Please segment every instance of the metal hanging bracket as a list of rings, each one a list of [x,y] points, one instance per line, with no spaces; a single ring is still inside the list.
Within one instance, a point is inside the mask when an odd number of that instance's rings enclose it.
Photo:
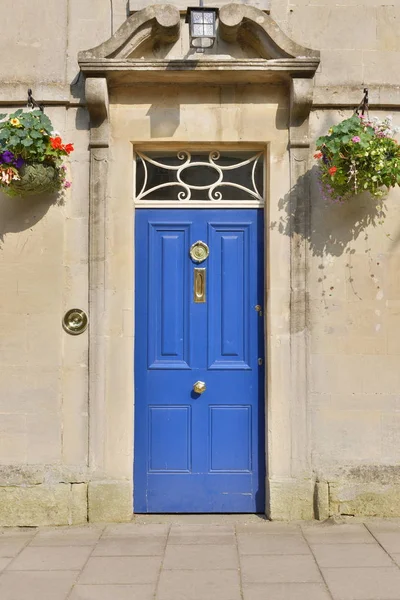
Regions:
[[[44,108],[43,104],[39,104],[33,97],[32,93],[32,89],[28,89],[28,94],[27,107],[32,109],[37,108],[42,112],[44,112]]]
[[[364,88],[363,92],[364,94],[363,98],[359,105],[355,111],[354,114],[358,116],[361,109],[361,113],[364,117],[365,112],[369,117],[369,97],[368,88]]]

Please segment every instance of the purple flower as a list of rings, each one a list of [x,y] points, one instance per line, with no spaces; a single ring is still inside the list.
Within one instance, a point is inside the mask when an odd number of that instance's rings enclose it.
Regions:
[[[357,143],[361,141],[359,136],[354,136],[352,139],[353,142],[356,143]]]
[[[22,167],[25,163],[25,160],[21,157],[17,157],[14,162],[14,166],[18,169]]]
[[[7,164],[11,164],[15,159],[15,158],[14,154],[10,151],[9,150],[5,150],[0,156],[0,161]]]

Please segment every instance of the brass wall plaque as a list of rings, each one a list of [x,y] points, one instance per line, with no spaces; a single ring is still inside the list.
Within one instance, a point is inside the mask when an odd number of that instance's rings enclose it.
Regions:
[[[88,317],[84,310],[79,309],[75,308],[69,310],[64,316],[62,323],[64,330],[71,335],[78,335],[84,332],[88,325]]]
[[[194,303],[206,303],[206,268],[194,268]]]
[[[204,242],[200,241],[197,241],[191,246],[190,251],[190,255],[193,261],[198,263],[202,262],[206,260],[209,254],[209,249],[208,245]]]

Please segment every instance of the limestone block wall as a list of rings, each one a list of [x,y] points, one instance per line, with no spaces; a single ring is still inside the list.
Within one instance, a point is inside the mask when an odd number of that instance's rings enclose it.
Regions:
[[[308,264],[309,318],[309,403],[311,426],[313,471],[318,480],[327,482],[330,499],[330,511],[348,514],[397,514],[400,483],[399,359],[399,309],[400,292],[398,270],[399,264],[400,192],[396,189],[390,193],[383,206],[384,217],[374,201],[365,197],[353,205],[328,207],[322,199],[315,176],[312,185]],[[333,123],[351,114],[347,112],[315,111],[312,120],[312,138],[316,137]],[[395,123],[400,125],[400,113],[394,112]],[[387,113],[373,111],[382,119]]]
[[[61,328],[63,312],[72,307],[88,308],[89,189],[89,117],[85,102],[83,77],[78,74],[77,53],[107,40],[138,6],[135,0],[18,0],[2,16],[0,27],[0,113],[23,106],[30,86],[63,137],[76,144],[69,165],[73,185],[61,203],[0,198],[0,524],[17,525],[74,523],[91,520],[128,518],[131,504],[131,428],[125,425],[123,390],[118,390],[111,419],[99,434],[106,451],[89,459],[88,336],[70,337]],[[312,174],[310,228],[307,240],[308,342],[308,440],[311,467],[300,479],[293,466],[297,457],[271,432],[271,451],[282,466],[292,491],[271,505],[272,518],[311,516],[315,489],[319,516],[331,514],[399,514],[400,382],[398,328],[400,324],[399,236],[400,200],[398,190],[389,195],[385,224],[376,226],[377,214],[367,201],[356,207],[325,207]],[[321,64],[316,75],[310,137],[312,141],[347,114],[361,99],[363,85],[368,85],[374,115],[392,113],[400,126],[399,40],[400,0],[348,0],[340,5],[323,0],[257,0],[254,5],[267,10],[287,35],[300,44],[321,50]],[[129,380],[130,361],[115,358],[133,341],[121,340],[120,330],[131,327],[130,317],[110,289],[107,301],[116,324],[110,360],[115,362],[114,381]],[[290,235],[283,193],[271,198],[281,212],[282,231],[274,230],[271,235]],[[123,251],[116,236],[108,243],[115,255]],[[294,416],[286,415],[287,426],[295,428]],[[158,139],[160,123],[153,118]]]

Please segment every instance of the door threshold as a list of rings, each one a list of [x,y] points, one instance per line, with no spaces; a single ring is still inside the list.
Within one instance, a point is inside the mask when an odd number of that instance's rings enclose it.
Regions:
[[[162,524],[174,524],[178,525],[185,524],[212,524],[216,525],[233,524],[248,524],[265,522],[269,520],[265,514],[219,514],[133,514],[132,523],[141,524],[157,523]]]

